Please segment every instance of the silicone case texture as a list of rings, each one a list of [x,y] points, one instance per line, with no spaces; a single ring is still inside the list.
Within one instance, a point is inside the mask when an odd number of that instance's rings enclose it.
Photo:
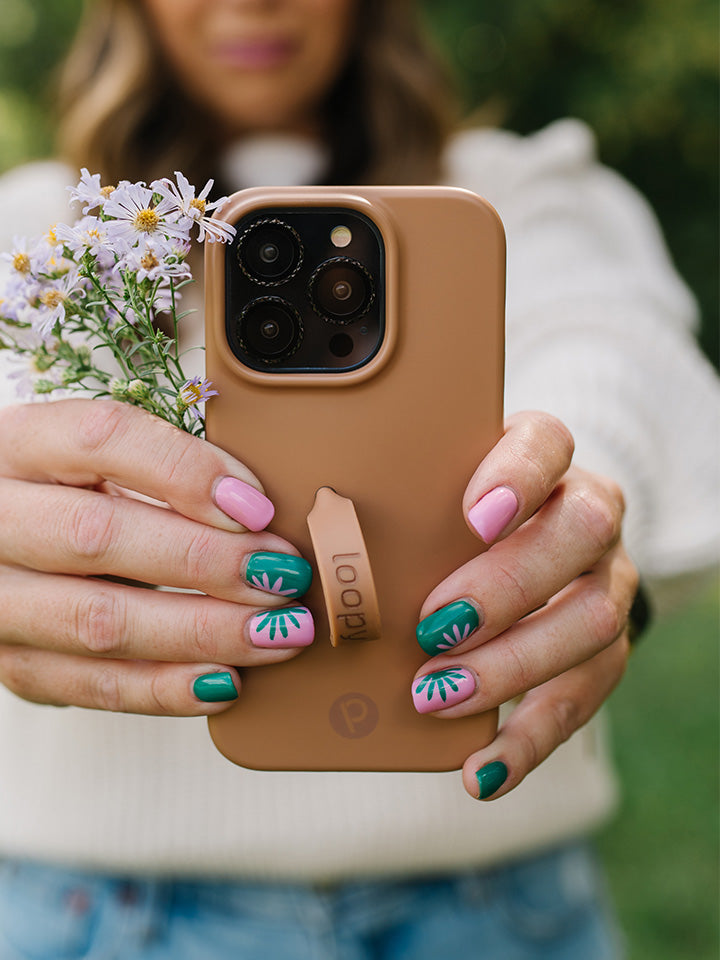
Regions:
[[[332,645],[318,575],[303,602],[311,608],[317,625],[314,645],[289,662],[244,670],[241,696],[231,708],[208,721],[216,747],[236,764],[259,769],[405,771],[457,770],[469,753],[490,741],[496,731],[496,712],[450,721],[415,712],[409,691],[414,672],[427,659],[414,637],[422,602],[435,585],[478,553],[478,541],[465,524],[460,503],[468,480],[502,431],[505,247],[503,227],[491,205],[468,191],[441,187],[253,188],[233,195],[219,215],[234,223],[256,209],[280,216],[282,209],[317,206],[354,209],[368,216],[379,229],[385,247],[386,329],[381,349],[366,366],[346,373],[282,374],[248,369],[235,358],[226,341],[226,251],[222,243],[206,245],[206,331],[207,373],[220,393],[207,406],[207,438],[231,452],[258,475],[277,510],[270,530],[290,540],[311,563],[314,559],[307,523],[318,489],[328,486],[352,501],[362,530],[377,591],[381,628],[379,639]]]

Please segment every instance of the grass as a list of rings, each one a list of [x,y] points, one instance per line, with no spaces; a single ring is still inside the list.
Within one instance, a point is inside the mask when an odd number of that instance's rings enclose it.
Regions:
[[[624,680],[611,699],[610,710],[615,754],[623,786],[623,803],[618,817],[599,838],[599,845],[628,942],[628,960],[718,960],[719,833],[718,829],[719,769],[719,663],[718,659],[719,607],[718,589],[713,588],[692,605],[657,623],[645,637],[633,657]]]

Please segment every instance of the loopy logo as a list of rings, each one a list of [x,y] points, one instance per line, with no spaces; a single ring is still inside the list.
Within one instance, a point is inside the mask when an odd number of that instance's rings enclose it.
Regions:
[[[379,712],[376,703],[369,697],[361,693],[347,693],[335,700],[330,709],[329,714],[330,723],[334,730],[341,736],[354,739],[367,736],[373,732],[377,725],[379,718]]]
[[[355,564],[361,555],[357,553],[334,554],[332,558],[335,568],[335,577],[341,589],[339,596],[339,602],[344,612],[337,614],[337,618],[340,622],[340,629],[347,631],[340,634],[340,641],[368,640],[366,615],[363,609],[363,598],[361,593],[357,588],[359,581],[358,571]],[[348,586],[353,583],[357,586]]]

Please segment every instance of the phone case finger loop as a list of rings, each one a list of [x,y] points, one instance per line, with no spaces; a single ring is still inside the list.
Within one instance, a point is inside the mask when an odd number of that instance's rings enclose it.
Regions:
[[[329,487],[322,487],[316,492],[314,505],[307,518],[328,617],[332,646],[378,639],[381,635],[380,612],[371,567],[360,525],[353,502]]]

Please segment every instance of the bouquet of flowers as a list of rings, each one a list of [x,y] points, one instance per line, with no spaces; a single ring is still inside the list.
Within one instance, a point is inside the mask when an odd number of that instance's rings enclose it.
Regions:
[[[20,360],[19,370],[10,376],[18,378],[19,393],[34,396],[83,391],[95,397],[108,396],[138,405],[193,434],[202,436],[205,424],[199,407],[216,392],[208,380],[183,374],[178,325],[185,314],[179,312],[182,288],[193,279],[188,262],[193,228],[197,227],[197,240],[229,242],[236,233],[233,226],[207,215],[227,198],[209,202],[210,180],[199,194],[179,171],[174,182],[168,178],[146,184],[123,181],[116,186],[102,186],[100,176],[83,169],[80,183],[70,188],[71,202],[81,206],[83,216],[71,224],[56,224],[40,239],[15,238],[13,251],[2,256],[12,266],[4,289],[0,290],[0,349],[10,349]]]

